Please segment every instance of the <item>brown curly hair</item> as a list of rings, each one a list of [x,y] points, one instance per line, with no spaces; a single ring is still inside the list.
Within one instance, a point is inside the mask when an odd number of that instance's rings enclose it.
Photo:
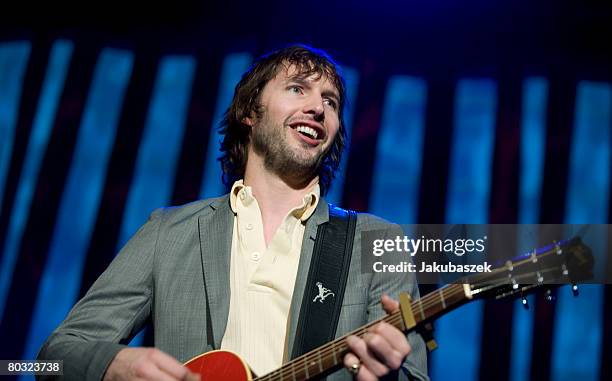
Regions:
[[[297,68],[300,76],[309,77],[314,75],[316,79],[325,76],[336,88],[339,94],[339,113],[340,127],[333,143],[323,159],[318,170],[319,180],[322,194],[326,194],[340,162],[346,139],[346,131],[343,119],[343,113],[345,101],[345,83],[338,66],[328,54],[323,51],[304,45],[294,45],[273,52],[263,56],[256,60],[242,77],[236,87],[233,99],[220,125],[220,133],[223,137],[221,144],[222,155],[219,159],[223,172],[223,183],[229,191],[234,181],[244,178],[251,127],[244,123],[245,118],[255,115],[261,116],[260,98],[265,85],[277,75],[280,69],[292,64]]]

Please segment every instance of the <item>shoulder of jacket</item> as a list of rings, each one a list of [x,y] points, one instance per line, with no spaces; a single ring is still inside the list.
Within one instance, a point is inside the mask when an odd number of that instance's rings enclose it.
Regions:
[[[159,218],[163,221],[167,222],[170,221],[179,221],[198,217],[212,212],[225,202],[228,202],[228,195],[223,195],[223,196],[194,201],[180,206],[164,207],[155,210],[151,215],[151,219]]]

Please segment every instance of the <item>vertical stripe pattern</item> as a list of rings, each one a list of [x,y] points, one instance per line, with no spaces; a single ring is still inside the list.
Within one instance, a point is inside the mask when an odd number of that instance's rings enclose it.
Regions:
[[[496,84],[490,80],[465,79],[458,82],[456,94],[455,127],[452,143],[446,223],[486,223],[489,199],[492,156],[494,137],[496,98]],[[439,319],[436,326],[440,349],[433,353],[431,375],[433,379],[453,379],[460,373],[463,380],[477,380],[478,376],[481,336],[482,302],[474,302]]]
[[[181,47],[140,47],[134,52],[87,43],[37,36],[35,40],[0,41],[0,201],[0,333],[6,358],[32,358],[47,335],[61,321],[75,301],[155,208],[222,194],[218,127],[238,81],[251,62],[255,51],[246,49],[230,54],[213,44],[193,55],[180,55]],[[515,209],[520,223],[608,223],[610,207],[610,130],[612,122],[612,85],[609,78],[582,67],[579,73],[568,73],[564,67],[541,71],[545,76],[524,78],[521,92],[522,69],[500,67],[474,74],[498,73],[495,79],[461,78],[461,71],[440,72],[440,67],[405,66],[363,53],[362,57],[347,57],[359,66],[343,68],[347,85],[346,124],[349,144],[326,200],[402,223],[478,223],[514,221]],[[497,374],[512,380],[596,380],[608,377],[605,340],[610,331],[608,298],[599,286],[584,286],[576,299],[566,286],[558,291],[556,304],[545,303],[541,294],[530,298],[531,310],[524,311],[519,301],[512,308],[497,302],[467,305],[436,321],[435,336],[440,346],[431,356],[431,378],[476,380]],[[597,258],[596,271],[604,271],[603,246],[592,245]],[[501,325],[495,320],[511,314]]]
[[[541,194],[541,181],[543,173],[544,163],[546,121],[547,81],[543,78],[534,77],[524,80],[523,95],[520,150],[521,156],[519,195],[519,223],[526,224],[535,224],[539,219],[539,202]],[[510,381],[518,381],[528,379],[530,366],[533,331],[533,309],[526,311],[520,299],[514,303],[514,314],[512,334],[512,346],[510,370]],[[531,295],[528,299],[528,305],[534,306],[534,299]],[[536,237],[532,237],[535,242]]]
[[[21,42],[12,42],[0,44],[0,200],[2,200],[5,180],[12,151],[20,97],[22,90],[23,79],[31,48],[31,44],[25,40]]]
[[[384,113],[378,143],[370,203],[370,210],[375,214],[398,223],[414,223],[417,217],[418,207],[418,197],[424,134],[424,116],[426,97],[426,84],[422,79],[411,77],[402,77],[398,76],[390,79],[387,92]]]
[[[129,79],[133,59],[131,53],[108,49],[101,52],[94,74],[92,85],[82,119],[72,163],[61,201],[45,269],[40,285],[30,330],[23,358],[33,358],[45,339],[64,318],[76,300],[86,253],[97,211],[108,163],[116,132],[117,121],[123,99],[123,95]]]
[[[577,88],[575,121],[570,158],[569,179],[565,223],[605,223],[608,218],[610,159],[610,138],[612,94],[612,86],[608,84],[589,82],[580,82]],[[580,288],[580,298],[573,298],[568,286],[559,290],[554,326],[551,380],[599,380],[600,357],[592,354],[600,353],[603,343],[602,330],[603,285],[585,285]],[[594,272],[601,274],[605,269],[606,243],[597,240],[590,243],[596,261]]]

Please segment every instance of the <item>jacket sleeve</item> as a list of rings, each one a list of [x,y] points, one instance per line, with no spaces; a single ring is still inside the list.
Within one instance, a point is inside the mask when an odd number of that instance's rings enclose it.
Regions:
[[[369,322],[382,318],[386,314],[381,305],[381,298],[384,293],[398,301],[400,292],[408,292],[413,300],[419,299],[419,291],[414,273],[404,272],[386,273],[380,272],[373,272],[368,295],[368,304],[367,313]],[[398,380],[429,380],[427,369],[427,354],[425,344],[420,334],[412,331],[407,336],[411,349],[411,353],[406,359],[401,369],[398,373]],[[369,229],[376,230],[385,229],[385,235],[390,239],[395,239],[395,236],[404,234],[401,228],[397,225],[386,223],[381,227],[379,218],[367,216],[365,217],[375,218],[374,223],[376,226]],[[363,253],[358,253],[358,255],[368,255]],[[372,271],[372,269],[368,269],[364,271]],[[365,241],[360,244],[367,244]]]
[[[107,269],[97,280],[83,298],[76,304],[67,317],[45,342],[37,356],[39,360],[63,360],[64,380],[101,380],[109,364],[115,356],[140,330],[151,313],[153,286],[152,275],[156,244],[163,211],[159,210],[153,213],[146,224],[142,226],[136,234],[120,252]]]

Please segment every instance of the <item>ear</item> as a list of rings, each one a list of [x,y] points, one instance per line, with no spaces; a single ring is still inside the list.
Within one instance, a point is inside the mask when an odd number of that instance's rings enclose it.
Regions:
[[[243,123],[248,126],[253,127],[255,123],[253,117],[244,117],[242,120]]]
[[[255,112],[254,111],[250,111],[249,116],[245,116],[242,120],[242,124],[243,123],[251,128],[255,126],[257,120],[257,116]]]

